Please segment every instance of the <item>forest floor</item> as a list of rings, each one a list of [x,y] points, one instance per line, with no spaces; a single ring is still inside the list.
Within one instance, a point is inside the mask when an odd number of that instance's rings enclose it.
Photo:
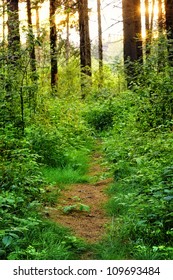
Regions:
[[[90,179],[88,183],[80,183],[69,185],[65,189],[61,191],[61,195],[57,200],[57,204],[52,207],[47,207],[46,211],[48,212],[48,215],[51,220],[66,227],[70,228],[77,238],[81,238],[89,244],[94,244],[100,241],[106,232],[106,224],[110,224],[110,218],[106,213],[104,206],[108,199],[105,191],[106,189],[112,181],[112,178],[107,178],[107,170],[103,163],[103,157],[101,152],[97,149],[92,155],[90,161],[88,175]],[[90,259],[89,253],[81,258]],[[64,209],[69,209],[68,213],[64,213]],[[84,209],[79,209],[82,205]]]

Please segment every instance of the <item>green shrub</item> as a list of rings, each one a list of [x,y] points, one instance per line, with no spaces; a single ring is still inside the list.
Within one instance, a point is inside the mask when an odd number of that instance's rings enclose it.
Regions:
[[[104,101],[103,99],[95,104],[92,104],[88,111],[86,112],[84,116],[89,125],[95,129],[97,131],[102,131],[110,129],[113,125],[113,122],[115,113],[115,109],[113,105],[109,100]]]
[[[52,128],[51,130],[45,127],[39,127],[35,128],[30,131],[29,137],[33,151],[39,155],[38,161],[41,163],[54,167],[57,166],[61,167],[66,166],[67,162],[65,154],[66,150],[66,139],[63,139],[63,136],[57,130]]]
[[[37,197],[40,191],[42,184],[41,175],[39,171],[39,167],[37,163],[37,155],[32,153],[30,147],[30,143],[24,139],[20,139],[16,138],[16,131],[11,126],[1,130],[0,148],[1,152],[0,159],[0,171],[1,181],[0,185],[2,190],[9,191],[15,191],[15,193],[23,193],[23,195],[28,197],[28,201],[33,199]]]
[[[154,134],[142,135],[138,132],[138,137],[135,137],[136,133],[132,134],[128,129],[124,134],[119,135],[106,141],[106,151],[109,158],[112,162],[112,167],[114,171],[115,182],[109,191],[112,197],[107,206],[109,213],[114,216],[119,216],[121,220],[123,233],[126,238],[130,238],[131,242],[136,245],[136,254],[139,248],[145,248],[145,255],[154,258],[154,255],[160,258],[171,258],[172,251],[169,249],[172,245],[172,214],[173,198],[172,185],[173,181],[172,154],[173,154],[172,147],[172,133],[166,133],[155,135]],[[154,248],[158,247],[157,254]],[[164,251],[160,249],[163,245]],[[128,130],[128,136],[126,133]]]
[[[38,202],[40,195],[43,191],[43,182],[37,161],[36,163],[37,156],[31,153],[29,143],[24,139],[18,139],[16,130],[11,125],[1,130],[0,148],[1,152],[0,157],[0,178],[1,176],[0,185],[1,189],[0,198],[0,216],[4,218],[0,220],[0,254],[2,259],[6,259],[9,253],[13,251],[16,245],[33,223],[32,212],[37,210]]]

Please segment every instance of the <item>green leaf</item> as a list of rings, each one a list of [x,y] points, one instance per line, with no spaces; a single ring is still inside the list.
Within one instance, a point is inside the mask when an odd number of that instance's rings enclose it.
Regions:
[[[168,196],[163,198],[165,199],[163,200],[169,201],[173,200],[173,196]]]
[[[75,208],[76,210],[76,205],[68,205],[70,206],[65,206],[63,209],[64,214],[65,213],[68,213],[74,210]]]
[[[80,204],[79,209],[81,211],[91,212],[90,211],[90,207],[89,206],[84,204]]]
[[[4,236],[2,240],[2,242],[5,246],[6,248],[7,246],[8,248],[9,244],[10,246],[13,240],[12,236]]]

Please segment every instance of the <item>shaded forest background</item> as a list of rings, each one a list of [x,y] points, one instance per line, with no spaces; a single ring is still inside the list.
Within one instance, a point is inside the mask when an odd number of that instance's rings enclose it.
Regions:
[[[76,238],[67,230],[44,219],[40,213],[43,206],[53,204],[65,182],[65,177],[58,181],[49,183],[45,171],[52,170],[62,172],[68,170],[70,178],[79,182],[86,171],[87,159],[95,144],[95,139],[102,138],[102,149],[105,156],[105,160],[115,181],[108,190],[110,197],[106,207],[109,214],[117,221],[108,227],[107,237],[95,247],[95,259],[172,259],[172,236],[173,164],[172,166],[173,144],[172,128],[173,120],[173,1],[151,0],[113,1],[122,10],[123,38],[123,57],[117,57],[110,63],[104,60],[103,46],[102,13],[103,1],[96,0],[98,28],[98,43],[95,50],[91,50],[88,1],[49,0],[49,9],[45,12],[50,16],[45,29],[40,26],[39,10],[45,1],[23,1],[26,5],[26,26],[21,29],[19,5],[19,0],[2,0],[1,5],[2,37],[0,45],[0,132],[0,174],[1,178],[0,185],[0,255],[1,259],[76,259],[89,246]],[[75,46],[70,40],[70,33],[75,27],[79,35],[79,45]],[[32,27],[35,13],[36,30]],[[73,178],[74,173],[77,172],[77,178]],[[59,25],[56,21],[61,18]],[[66,37],[61,36],[65,32]]]

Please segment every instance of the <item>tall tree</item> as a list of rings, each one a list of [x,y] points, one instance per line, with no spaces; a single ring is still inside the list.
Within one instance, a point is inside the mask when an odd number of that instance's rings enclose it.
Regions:
[[[37,79],[36,72],[36,60],[35,49],[34,36],[32,22],[31,4],[31,1],[29,0],[27,0],[27,9],[28,25],[28,38],[29,48],[30,62],[32,74],[31,77],[34,81],[35,80]]]
[[[68,65],[69,60],[70,44],[70,14],[69,7],[66,7],[66,62]]]
[[[134,76],[133,66],[133,62],[137,61],[137,60],[141,61],[142,59],[142,50],[141,29],[141,23],[140,4],[140,0],[135,0],[131,1],[127,0],[123,0],[122,3],[123,11],[123,15],[124,37],[124,60],[126,67],[127,81],[129,86]]]
[[[149,0],[145,0],[144,4],[145,2],[145,24],[146,36],[147,36],[150,29],[150,25],[149,14]]]
[[[56,22],[56,12],[58,1],[52,0],[50,0],[50,49],[51,67],[51,87],[54,88],[57,86],[58,82],[58,67],[57,62],[58,64],[57,57],[57,39]]]
[[[132,0],[134,1],[123,0],[123,15],[124,35],[124,60],[130,59],[131,61],[135,61],[139,59],[141,59],[142,53],[141,46],[142,48],[142,42],[140,38],[141,34],[141,23],[140,4],[140,0]]]
[[[5,19],[6,8],[6,4],[5,0],[2,0],[2,22],[3,20],[2,27],[2,37],[3,47],[5,44],[5,28],[6,24]]]
[[[19,54],[20,42],[19,22],[19,0],[7,0],[7,4],[8,22],[7,21],[8,29],[8,45],[9,57],[11,62],[15,63],[20,56]]]
[[[166,15],[165,13],[166,21],[166,25],[167,35],[169,42],[169,49],[168,47],[169,59],[170,65],[173,66],[173,0],[165,0],[165,7]]]
[[[86,75],[91,76],[91,48],[90,43],[89,26],[88,7],[88,0],[82,0],[78,2],[79,23],[80,42],[80,56],[81,68],[81,72]],[[83,86],[84,84],[82,81],[81,85]]]
[[[73,15],[77,12],[78,8],[77,9],[78,4],[76,0],[63,0],[61,1],[64,7],[64,13],[66,16],[66,18],[64,22],[64,26],[66,27],[66,39],[65,46],[66,64],[68,65],[69,60],[70,56],[70,28],[76,24],[76,21],[74,16]]]
[[[102,36],[102,28],[101,11],[101,1],[99,0],[97,0],[97,6],[98,22],[98,46],[99,62],[99,83],[98,85],[100,88],[103,81],[103,53]]]
[[[163,33],[164,27],[164,13],[162,3],[163,1],[162,0],[158,0],[158,26],[159,32]]]
[[[12,123],[19,129],[20,133],[24,134],[24,99],[23,95],[22,86],[20,85],[21,81],[19,78],[20,77],[19,73],[22,74],[20,60],[20,54],[21,56],[20,47],[20,33],[19,28],[20,24],[19,23],[19,0],[7,0],[7,9],[8,19],[7,23],[8,29],[8,59],[7,68],[8,70],[5,85],[6,92],[5,99],[7,111],[7,119]]]
[[[141,33],[142,29],[141,18],[141,11],[140,7],[141,5],[141,1],[139,0],[134,0],[134,28],[135,38],[136,48],[136,52],[137,60],[142,61],[143,56],[142,45],[142,38]]]
[[[158,72],[163,70],[166,64],[165,65],[167,58],[167,54],[166,56],[167,51],[165,51],[165,17],[164,12],[165,12],[163,8],[163,0],[159,0],[157,1],[158,7],[158,21],[157,25],[158,25],[159,38],[158,43]]]

